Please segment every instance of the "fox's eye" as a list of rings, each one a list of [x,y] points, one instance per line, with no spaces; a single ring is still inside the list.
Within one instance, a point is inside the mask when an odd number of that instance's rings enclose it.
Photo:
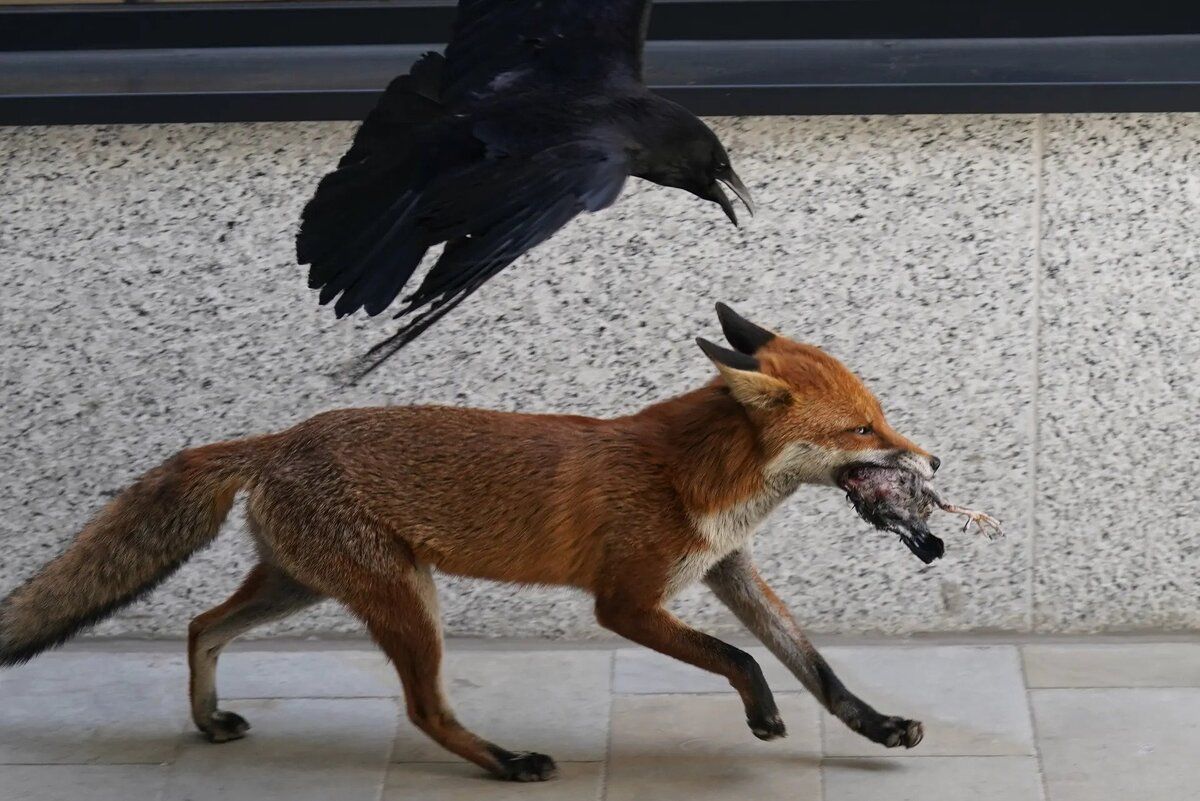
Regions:
[[[872,426],[867,425],[857,427],[852,430],[856,435],[864,436],[873,433]]]

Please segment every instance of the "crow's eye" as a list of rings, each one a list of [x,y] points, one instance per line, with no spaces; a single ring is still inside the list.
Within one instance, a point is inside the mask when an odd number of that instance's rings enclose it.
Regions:
[[[864,425],[852,429],[852,432],[857,435],[864,436],[874,433],[872,427],[868,425]]]

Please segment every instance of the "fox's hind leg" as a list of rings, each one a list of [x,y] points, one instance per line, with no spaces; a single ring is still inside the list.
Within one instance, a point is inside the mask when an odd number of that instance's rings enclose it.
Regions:
[[[292,579],[276,566],[262,561],[251,570],[237,591],[222,604],[196,617],[190,624],[188,648],[190,673],[190,693],[193,721],[214,742],[223,742],[242,737],[250,725],[239,715],[218,709],[215,676],[219,652],[233,639],[258,625],[284,618],[320,600],[321,596]]]
[[[555,773],[555,764],[549,756],[529,752],[513,753],[475,735],[457,721],[442,692],[440,673],[442,638],[434,583],[428,567],[417,566],[394,578],[386,588],[377,588],[370,594],[346,600],[354,612],[363,619],[373,637],[394,664],[403,685],[409,719],[426,734],[446,749],[492,772],[501,778],[518,781],[543,781]]]

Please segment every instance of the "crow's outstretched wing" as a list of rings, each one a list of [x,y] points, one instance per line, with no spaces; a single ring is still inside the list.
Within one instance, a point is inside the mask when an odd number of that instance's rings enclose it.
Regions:
[[[297,239],[297,261],[311,266],[309,280],[311,287],[348,286],[356,282],[355,271],[390,255],[386,250],[375,247],[383,242],[394,248],[414,247],[389,236],[388,227],[412,197],[412,190],[425,180],[424,171],[435,170],[442,163],[456,164],[483,156],[483,146],[466,131],[457,136],[438,136],[436,148],[429,148],[420,140],[423,132],[445,120],[445,109],[437,99],[444,60],[438,53],[424,55],[407,74],[395,78],[356,133],[352,146],[338,162],[337,169],[325,176],[304,209]]]
[[[314,263],[310,281],[321,288],[322,304],[339,295],[335,308],[340,316],[362,308],[374,315],[391,303],[416,269],[427,249],[445,241],[445,250],[396,317],[413,315],[395,335],[372,350],[372,368],[410,341],[525,252],[544,241],[580,212],[601,210],[617,199],[630,168],[623,150],[599,139],[560,144],[530,155],[483,160],[436,178],[423,188],[404,191],[355,246],[356,260]]]
[[[443,81],[443,98],[449,105],[466,98],[513,90],[528,82],[537,84],[591,82],[603,83],[615,80],[641,81],[643,48],[652,0],[460,0],[453,34],[446,52],[447,63]]]

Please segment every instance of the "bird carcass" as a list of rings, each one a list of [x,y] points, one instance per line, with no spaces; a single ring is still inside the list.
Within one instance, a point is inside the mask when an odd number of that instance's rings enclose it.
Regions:
[[[948,503],[929,481],[909,470],[871,465],[856,465],[844,471],[838,482],[861,517],[879,529],[894,532],[915,555],[927,564],[944,554],[944,542],[929,530],[927,522],[934,508],[965,517],[964,532],[973,524],[990,540],[1003,536],[999,521],[987,514]]]

